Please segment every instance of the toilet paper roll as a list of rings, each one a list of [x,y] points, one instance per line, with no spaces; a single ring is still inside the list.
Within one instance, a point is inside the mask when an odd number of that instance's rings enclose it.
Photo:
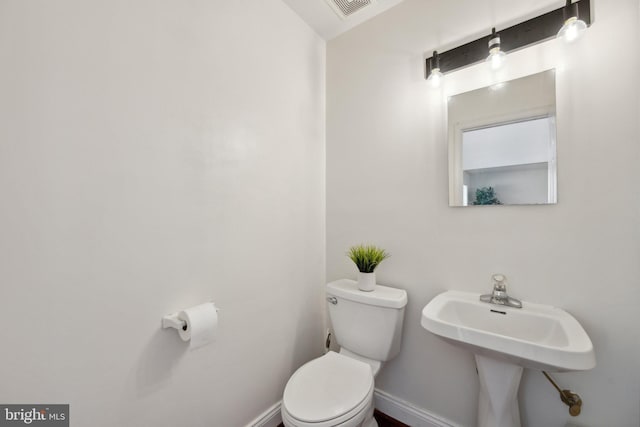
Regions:
[[[205,303],[183,310],[178,314],[178,318],[186,322],[186,329],[179,330],[180,337],[185,341],[190,341],[190,348],[195,349],[203,346],[215,341],[217,335],[218,321],[217,309],[213,303]]]

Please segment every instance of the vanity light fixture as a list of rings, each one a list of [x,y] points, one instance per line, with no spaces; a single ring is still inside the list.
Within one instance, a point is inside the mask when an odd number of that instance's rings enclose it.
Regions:
[[[579,38],[587,27],[587,24],[579,18],[579,9],[577,3],[572,3],[572,0],[566,0],[566,5],[563,10],[565,22],[558,33],[557,37],[560,38],[569,43],[574,41]]]
[[[505,52],[501,50],[501,42],[500,35],[497,33],[495,28],[493,27],[491,37],[488,44],[489,50],[489,55],[486,60],[490,64],[492,69],[495,70],[499,69],[503,64],[505,60],[506,54]]]
[[[500,30],[498,47],[501,54],[499,59],[495,59],[496,63],[501,63],[505,54],[557,37],[562,37],[571,39],[579,36],[583,29],[591,25],[591,0],[566,0],[566,4],[560,8],[504,29]],[[433,57],[425,59],[425,77],[429,79],[434,69],[438,69],[441,82],[443,74],[487,60],[487,42],[496,38],[493,33],[488,40],[486,36],[441,53],[434,52]],[[489,63],[494,64],[493,57]],[[436,59],[438,67],[435,67]]]
[[[438,88],[441,84],[443,77],[444,77],[441,71],[440,72],[439,57],[437,51],[434,51],[431,60],[429,64],[429,69],[430,71],[427,80],[433,88]]]

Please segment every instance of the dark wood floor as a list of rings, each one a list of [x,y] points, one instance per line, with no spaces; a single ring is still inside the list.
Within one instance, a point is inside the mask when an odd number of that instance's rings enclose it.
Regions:
[[[374,415],[379,427],[411,427],[405,424],[404,424],[377,410],[375,410]]]
[[[405,424],[404,424],[377,410],[375,410],[374,415],[379,427],[411,427]],[[284,427],[284,425],[280,423],[279,427]]]

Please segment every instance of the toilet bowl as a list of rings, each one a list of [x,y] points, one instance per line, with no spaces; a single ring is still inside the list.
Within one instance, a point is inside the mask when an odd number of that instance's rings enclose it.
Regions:
[[[325,355],[309,362],[297,370],[288,382],[284,392],[282,408],[283,422],[286,427],[358,427],[362,426],[373,427],[378,424],[373,423],[363,424],[373,417],[373,405],[374,378],[370,365],[341,354],[330,352]]]
[[[329,283],[327,287],[327,299],[330,303],[329,312],[336,340],[341,347],[340,354],[332,351],[303,365],[290,378],[285,388],[281,410],[284,427],[378,427],[373,417],[374,407],[373,398],[374,380],[383,362],[395,357],[399,351],[401,332],[407,296],[404,290],[381,286],[376,286],[373,292],[363,292],[359,290],[355,281],[345,279]]]

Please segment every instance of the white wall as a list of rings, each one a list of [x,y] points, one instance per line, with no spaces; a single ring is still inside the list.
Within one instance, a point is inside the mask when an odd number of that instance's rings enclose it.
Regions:
[[[72,426],[242,426],[280,399],[287,378],[302,363],[322,352],[324,261],[324,145],[325,43],[280,0],[223,1],[77,0],[38,1],[4,0],[0,2],[0,259],[0,343],[0,403],[70,403]],[[221,308],[218,343],[191,353],[174,331],[160,330],[161,315],[211,299]]]
[[[583,413],[575,422],[585,426],[637,427],[640,421],[640,340],[638,335],[640,290],[640,201],[638,164],[640,157],[638,118],[638,2],[634,0],[592,1],[596,23],[572,50],[551,42],[510,55],[504,77],[513,78],[557,66],[558,205],[541,206],[507,206],[472,209],[449,208],[444,93],[431,91],[424,79],[424,59],[434,49],[445,50],[488,33],[493,24],[500,28],[562,5],[555,1],[408,0],[327,44],[327,278],[355,277],[355,270],[343,253],[350,245],[364,241],[382,245],[393,255],[377,269],[380,283],[406,288],[409,296],[401,354],[383,369],[376,383],[384,391],[464,426],[475,425],[478,383],[472,355],[445,343],[419,327],[420,309],[437,294],[447,289],[489,292],[491,273],[504,272],[510,281],[510,292],[520,299],[563,306],[581,322],[594,342],[598,365],[590,372],[556,374],[561,386],[579,392],[584,400]],[[560,427],[570,418],[557,393],[538,372],[525,372],[519,400],[526,427]],[[482,65],[447,75],[448,93],[458,93],[487,85],[493,77]]]
[[[491,168],[552,161],[555,138],[555,119],[547,117],[523,122],[512,123],[480,129],[464,131],[462,135],[463,163],[463,170]]]

